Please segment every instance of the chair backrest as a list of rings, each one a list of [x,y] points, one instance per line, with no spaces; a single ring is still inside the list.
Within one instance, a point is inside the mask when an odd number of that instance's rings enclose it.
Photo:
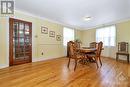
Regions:
[[[90,48],[96,48],[97,43],[96,42],[92,42],[91,44],[90,42]]]
[[[74,42],[76,48],[80,48],[80,43],[78,42]]]
[[[74,44],[70,43],[69,46],[70,49],[69,54],[71,58],[74,54]]]
[[[97,42],[97,48],[96,55],[98,58],[101,54],[103,47],[103,42],[99,42],[98,44]]]
[[[70,50],[70,43],[75,43],[73,41],[69,41],[68,43],[67,41],[67,57],[70,57],[70,52],[69,54]]]
[[[76,51],[77,47],[76,47],[75,43],[71,42],[69,44],[69,50],[70,48],[69,53],[69,57],[71,58],[77,56],[75,55]]]
[[[118,52],[128,52],[128,42],[119,42],[118,45]]]

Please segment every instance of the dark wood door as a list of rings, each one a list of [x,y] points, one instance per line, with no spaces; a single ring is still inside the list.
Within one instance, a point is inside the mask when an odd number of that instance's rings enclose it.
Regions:
[[[26,63],[32,62],[32,23],[30,22],[28,22],[16,19],[10,18],[9,21],[9,43],[10,41],[9,48],[10,46],[9,53],[9,60],[10,60],[9,62],[10,66],[15,65]]]

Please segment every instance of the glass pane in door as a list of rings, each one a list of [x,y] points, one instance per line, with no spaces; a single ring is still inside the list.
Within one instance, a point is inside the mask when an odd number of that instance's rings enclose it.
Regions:
[[[15,48],[18,48],[18,36],[17,38],[18,34],[18,22],[14,22],[13,27],[13,55],[14,53],[13,58],[17,57],[15,58],[17,58],[18,54],[16,53],[18,53],[18,49]]]
[[[24,23],[19,23],[19,36],[20,38],[24,38]]]
[[[13,39],[14,43],[14,59],[24,59],[24,53],[25,49],[24,44],[24,23],[22,23],[14,22],[14,34],[12,35],[14,35]]]
[[[29,25],[27,24],[25,24],[25,35],[29,35]]]
[[[18,37],[19,41],[19,48],[18,46],[19,50],[19,54],[18,58],[23,59],[24,59],[24,53],[25,49],[24,44],[24,23],[19,23],[19,37],[18,35],[19,39]]]
[[[30,47],[30,32],[29,28],[30,28],[28,24],[25,24],[25,46],[26,48],[25,53],[25,57],[28,58],[29,58],[29,55],[31,55],[29,50],[31,50]]]

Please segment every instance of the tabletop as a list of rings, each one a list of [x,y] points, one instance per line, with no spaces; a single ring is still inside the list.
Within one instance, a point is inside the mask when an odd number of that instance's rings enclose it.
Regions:
[[[87,53],[94,52],[98,49],[94,48],[79,48],[77,49],[81,52]]]

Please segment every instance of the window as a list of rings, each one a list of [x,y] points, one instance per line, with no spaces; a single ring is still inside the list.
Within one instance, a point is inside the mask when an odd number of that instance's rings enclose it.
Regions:
[[[74,30],[66,27],[64,27],[63,32],[63,42],[64,46],[67,46],[67,42],[72,41],[70,40],[74,40]]]
[[[105,27],[97,29],[96,32],[96,40],[97,42],[102,41],[104,44],[104,46],[115,46],[116,32],[116,27],[114,26],[108,26],[110,27]]]

